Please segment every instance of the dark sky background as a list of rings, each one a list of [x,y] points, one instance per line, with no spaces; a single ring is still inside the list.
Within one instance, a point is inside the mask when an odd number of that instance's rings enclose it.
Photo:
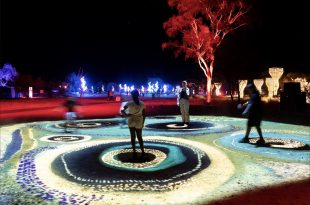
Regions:
[[[198,66],[194,61],[186,61],[182,58],[175,59],[172,53],[162,51],[161,45],[167,38],[162,26],[163,22],[171,16],[171,10],[167,7],[166,0],[82,1],[31,1],[1,0],[1,29],[0,64],[10,63],[22,74],[32,74],[35,78],[39,76],[48,81],[64,80],[69,73],[78,71],[81,66],[87,78],[94,83],[98,81],[109,82],[111,81],[145,83],[147,78],[158,77],[169,82],[177,82],[184,79],[205,79]],[[244,78],[258,77],[270,67],[284,67],[285,72],[303,72],[309,74],[310,64],[310,6],[308,0],[285,1],[281,0],[252,0],[251,21],[249,26],[241,28],[226,38],[216,54],[215,79],[235,73]]]

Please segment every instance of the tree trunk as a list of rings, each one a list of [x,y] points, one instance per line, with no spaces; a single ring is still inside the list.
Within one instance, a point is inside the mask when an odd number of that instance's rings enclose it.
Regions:
[[[211,88],[211,82],[212,78],[209,76],[207,76],[207,103],[210,103],[211,101],[211,97],[212,93]]]
[[[214,60],[210,62],[210,65],[208,65],[208,64],[202,57],[198,57],[198,60],[200,68],[203,70],[204,74],[205,75],[207,79],[206,92],[206,99],[207,103],[210,103],[211,101],[211,86],[212,78],[213,68]]]

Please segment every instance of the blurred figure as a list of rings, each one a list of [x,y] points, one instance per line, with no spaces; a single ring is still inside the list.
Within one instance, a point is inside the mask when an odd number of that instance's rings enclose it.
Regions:
[[[264,138],[263,137],[260,125],[261,125],[263,108],[259,93],[254,84],[251,83],[246,86],[246,89],[248,89],[250,93],[250,100],[246,103],[242,105],[243,104],[238,104],[238,109],[243,109],[241,108],[246,107],[242,114],[243,115],[248,117],[246,132],[244,138],[240,141],[243,143],[248,143],[249,141],[249,134],[251,130],[252,127],[255,127],[258,133],[260,138],[257,142],[257,144],[264,144],[265,142]]]
[[[189,101],[190,91],[187,85],[187,83],[186,81],[182,81],[182,86],[178,93],[177,101],[177,105],[180,107],[180,111],[182,116],[182,121],[184,125],[189,125],[190,120],[189,113],[189,105],[190,107]]]
[[[108,99],[109,101],[113,101],[114,95],[113,90],[109,90],[108,93]]]
[[[66,121],[64,125],[65,132],[68,132],[67,127],[68,129],[68,125],[74,123],[74,121],[77,117],[76,106],[77,104],[75,98],[71,97],[68,97],[65,102],[64,105],[64,106],[66,109],[65,116],[64,116]]]
[[[142,138],[142,128],[144,127],[145,117],[145,107],[144,102],[140,101],[139,98],[139,93],[136,89],[131,92],[132,100],[132,101],[127,102],[122,109],[121,112],[123,115],[128,117],[128,126],[130,131],[131,139],[131,143],[133,151],[133,156],[135,159],[137,155],[136,151],[135,142],[136,136],[138,139],[139,143],[142,153],[141,157],[145,156],[143,139]],[[127,111],[128,108],[128,113]]]

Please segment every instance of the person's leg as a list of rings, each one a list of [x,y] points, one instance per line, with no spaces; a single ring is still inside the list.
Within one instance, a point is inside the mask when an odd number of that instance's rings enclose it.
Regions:
[[[260,144],[265,143],[265,140],[264,140],[260,126],[255,126],[256,129],[259,135],[259,137],[260,139],[256,142]]]
[[[138,140],[142,153],[143,156],[145,154],[144,149],[144,145],[142,135],[142,129],[136,129],[136,132]]]
[[[244,143],[248,143],[249,141],[249,134],[251,130],[251,126],[247,125],[246,132],[244,137],[243,140],[242,138],[240,142]]]
[[[135,129],[134,127],[129,127],[131,138],[131,143],[134,155],[135,156],[136,155],[135,140],[136,136]]]
[[[184,111],[185,111],[184,115],[185,123],[188,124],[189,124],[190,120],[189,113],[189,100],[185,100],[184,103]]]
[[[68,132],[67,128],[69,123],[69,114],[67,111],[65,114],[65,119],[64,128],[64,132],[68,133],[66,132]]]
[[[180,110],[182,118],[182,122],[184,125],[185,121],[185,109],[184,100],[180,99]]]

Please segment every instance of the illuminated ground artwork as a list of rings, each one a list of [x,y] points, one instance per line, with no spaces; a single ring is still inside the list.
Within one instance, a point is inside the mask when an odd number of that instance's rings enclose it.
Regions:
[[[310,138],[308,134],[309,127],[269,122],[264,121],[262,126],[266,143],[265,147],[256,145],[257,137],[256,131],[252,130],[250,144],[238,143],[244,133],[245,119],[207,116],[192,116],[190,126],[182,125],[178,116],[147,117],[143,133],[145,142],[146,156],[133,159],[129,138],[129,132],[124,118],[82,120],[68,125],[68,132],[64,132],[64,121],[50,121],[9,125],[1,128],[0,178],[1,196],[0,204],[191,204],[203,204],[249,190],[294,181],[303,180],[309,178],[310,161]]]

